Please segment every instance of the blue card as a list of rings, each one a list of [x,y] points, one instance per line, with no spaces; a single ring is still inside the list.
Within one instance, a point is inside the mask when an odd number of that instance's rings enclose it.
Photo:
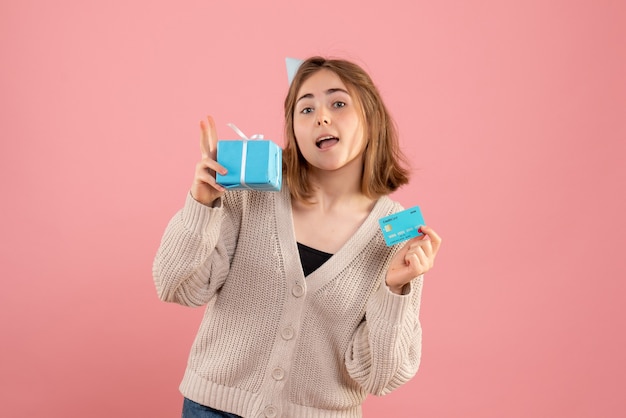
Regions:
[[[425,223],[419,206],[413,207],[379,219],[379,224],[387,246],[391,246],[400,242],[405,241],[420,235],[424,235],[419,231],[420,226],[426,225]]]

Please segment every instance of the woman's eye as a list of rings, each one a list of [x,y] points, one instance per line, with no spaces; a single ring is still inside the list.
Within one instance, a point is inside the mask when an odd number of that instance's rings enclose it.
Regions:
[[[300,113],[304,114],[308,114],[308,113],[312,112],[312,108],[308,107],[303,108],[300,112]]]
[[[337,101],[338,102],[334,102],[333,105],[336,108],[341,108],[345,106],[346,104],[345,102]]]

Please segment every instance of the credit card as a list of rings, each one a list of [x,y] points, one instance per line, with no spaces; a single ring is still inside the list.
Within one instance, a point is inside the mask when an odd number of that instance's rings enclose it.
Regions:
[[[400,242],[405,241],[423,234],[419,230],[420,226],[426,225],[425,223],[419,206],[416,206],[379,219],[379,224],[387,246],[391,246]]]

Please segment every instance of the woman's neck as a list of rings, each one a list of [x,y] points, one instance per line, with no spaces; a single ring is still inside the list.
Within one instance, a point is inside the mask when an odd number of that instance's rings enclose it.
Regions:
[[[292,200],[292,213],[296,240],[305,245],[332,254],[336,254],[356,232],[372,211],[376,203],[376,199],[366,196],[361,190],[361,171],[358,175],[347,173],[344,169],[332,171],[313,170],[309,171],[309,180],[313,188],[312,198],[306,201]]]
[[[355,164],[335,171],[318,170],[313,167],[309,173],[309,181],[311,182],[313,193],[311,198],[306,205],[309,206],[315,206],[320,210],[324,212],[332,212],[335,210],[345,208],[360,211],[370,211],[375,199],[366,196],[361,190],[362,168],[362,164]]]

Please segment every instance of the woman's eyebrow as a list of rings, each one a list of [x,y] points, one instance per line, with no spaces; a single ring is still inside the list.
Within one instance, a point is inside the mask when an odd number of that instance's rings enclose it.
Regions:
[[[336,92],[342,92],[349,95],[349,93],[347,90],[340,88],[333,88],[326,91],[326,94],[329,95]]]
[[[328,95],[338,92],[342,92],[349,95],[349,92],[342,88],[332,88],[325,91],[325,94]],[[296,100],[296,104],[301,100],[307,98],[312,98],[315,96],[311,93],[307,93],[302,96]]]

